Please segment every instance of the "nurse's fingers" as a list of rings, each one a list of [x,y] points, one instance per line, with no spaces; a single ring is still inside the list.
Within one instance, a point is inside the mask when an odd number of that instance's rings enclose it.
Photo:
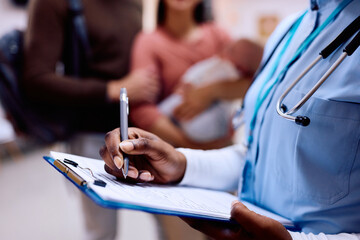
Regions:
[[[122,171],[115,169],[115,170],[110,168],[109,166],[105,165],[104,167],[106,172],[118,178],[119,179],[126,180],[126,182],[134,183],[145,182],[150,182],[154,180],[154,177],[149,171],[145,170],[139,170],[133,166],[129,166],[129,169],[127,178],[125,179],[123,175]]]
[[[116,170],[114,169],[119,169],[114,163],[114,162],[108,151],[106,146],[105,145],[100,148],[99,153],[102,158],[107,166],[110,167],[110,168]]]
[[[128,129],[128,133],[129,139],[134,139],[145,138],[153,140],[158,140],[159,138],[155,135],[151,133],[141,129],[133,127],[132,127]]]
[[[232,218],[242,226],[246,230],[250,232],[255,232],[260,230],[264,225],[264,220],[261,215],[257,214],[256,213],[251,211],[244,205],[241,202],[237,201],[233,203],[231,211],[231,218]]]
[[[105,136],[105,144],[110,157],[113,162],[118,169],[121,169],[123,164],[123,157],[121,153],[119,148],[120,140],[120,129],[118,128],[112,131],[108,132]]]
[[[244,205],[241,202],[237,201],[233,203],[231,211],[231,217],[235,220],[247,231],[251,233],[254,232],[258,232],[268,228],[269,224],[270,226],[269,218],[251,211]]]
[[[206,220],[193,218],[186,218],[182,217],[181,219],[191,226],[193,228],[205,234],[213,239],[229,240],[236,239],[246,240],[250,240],[249,236],[244,233],[243,234],[243,229],[238,225],[237,224]]]
[[[110,156],[110,155],[105,146],[103,146],[100,151],[100,153],[105,163],[105,171],[117,177],[118,178],[122,179],[124,178],[122,169],[117,167],[114,163]],[[134,163],[130,162],[130,165],[128,171],[128,175],[127,175],[129,178],[136,179],[139,177],[139,172],[132,164]]]
[[[139,171],[133,166],[129,166],[128,175],[126,179],[126,181],[131,182],[140,182],[136,180],[139,179]],[[124,176],[122,170],[117,169],[113,169],[111,168],[107,165],[104,166],[106,172],[118,178],[119,179],[124,179]]]
[[[243,233],[247,233],[244,235],[250,235],[253,239],[286,240],[292,240],[291,236],[282,224],[270,218],[261,215],[249,210],[246,206],[241,203],[237,201],[233,203],[231,213],[231,218],[238,222],[240,226],[244,229]]]
[[[154,140],[142,137],[141,138],[128,140],[121,142],[119,146],[123,152],[132,155],[146,155],[151,157],[155,157],[162,153],[164,150],[164,143],[161,141]]]
[[[150,172],[146,170],[140,170],[139,172],[138,179],[142,180],[140,181],[148,182],[153,181],[155,177]]]
[[[105,171],[110,174],[118,178],[123,178],[123,174],[121,170],[114,168],[116,169],[113,169],[106,164],[104,166]]]
[[[109,173],[121,179],[124,178],[123,174],[122,169],[115,166],[114,162],[111,158],[110,155],[105,146],[103,146],[100,150],[100,154],[102,157],[105,163],[105,170]],[[131,165],[129,166],[128,173],[128,177],[133,179],[137,179],[139,176],[139,172],[133,165],[132,167],[132,162],[130,162]],[[144,179],[144,177],[141,178]]]

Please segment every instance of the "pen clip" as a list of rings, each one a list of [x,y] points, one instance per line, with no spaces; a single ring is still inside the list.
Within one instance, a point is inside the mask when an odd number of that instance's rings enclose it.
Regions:
[[[127,114],[129,117],[129,101],[127,96],[126,100],[127,108]]]

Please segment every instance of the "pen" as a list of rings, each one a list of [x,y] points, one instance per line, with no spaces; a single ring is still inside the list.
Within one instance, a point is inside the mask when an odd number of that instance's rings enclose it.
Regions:
[[[120,93],[120,140],[121,142],[128,139],[128,116],[129,112],[128,105],[128,100],[126,88],[121,88]],[[126,178],[128,174],[129,163],[129,159],[127,155],[125,153],[124,156],[124,162],[123,166],[122,171],[124,178]]]

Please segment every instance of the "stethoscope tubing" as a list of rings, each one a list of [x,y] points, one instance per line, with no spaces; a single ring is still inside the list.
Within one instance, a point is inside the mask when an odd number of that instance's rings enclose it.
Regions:
[[[302,99],[289,111],[283,112],[282,108],[281,106],[284,99],[288,94],[303,77],[322,59],[322,56],[319,55],[300,75],[298,77],[285,91],[280,97],[278,101],[277,100],[277,105],[276,109],[278,114],[284,118],[288,119],[289,120],[295,120],[295,117],[289,115],[294,113],[300,108],[297,106],[301,106],[300,107],[304,104]]]
[[[359,47],[360,43],[360,15],[348,26],[339,34],[337,38],[332,41],[329,45],[322,50],[317,58],[299,75],[296,79],[285,91],[280,97],[277,102],[276,109],[277,113],[282,117],[288,120],[294,121],[298,124],[304,126],[309,125],[310,121],[309,117],[303,116],[290,116],[297,112],[309,99],[339,66],[347,56],[351,56],[355,50]],[[343,52],[335,62],[325,73],[309,92],[307,92],[303,98],[292,108],[288,111],[283,109],[282,103],[284,99],[300,80],[322,59],[326,58],[330,55],[342,44],[347,41],[350,37],[354,35],[358,31],[359,31],[355,37],[351,41],[344,49]]]

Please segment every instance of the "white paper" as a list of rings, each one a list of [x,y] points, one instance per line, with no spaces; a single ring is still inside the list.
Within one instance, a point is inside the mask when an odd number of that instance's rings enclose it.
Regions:
[[[205,189],[177,186],[173,186],[146,184],[127,184],[116,180],[115,177],[107,173],[104,169],[104,162],[101,160],[92,159],[59,152],[51,152],[51,156],[55,159],[62,160],[67,159],[77,162],[81,168],[68,164],[66,165],[86,180],[90,188],[94,190],[102,199],[134,205],[146,208],[147,207],[162,210],[166,213],[166,211],[174,211],[194,214],[206,217],[206,216],[225,220],[230,219],[231,203],[239,198],[229,193]],[[246,202],[243,202],[250,210],[269,217],[280,222],[285,225],[292,226],[291,221]],[[102,180],[107,183],[106,187],[101,187],[93,184],[94,178]],[[91,169],[94,177],[92,175],[86,168]]]

